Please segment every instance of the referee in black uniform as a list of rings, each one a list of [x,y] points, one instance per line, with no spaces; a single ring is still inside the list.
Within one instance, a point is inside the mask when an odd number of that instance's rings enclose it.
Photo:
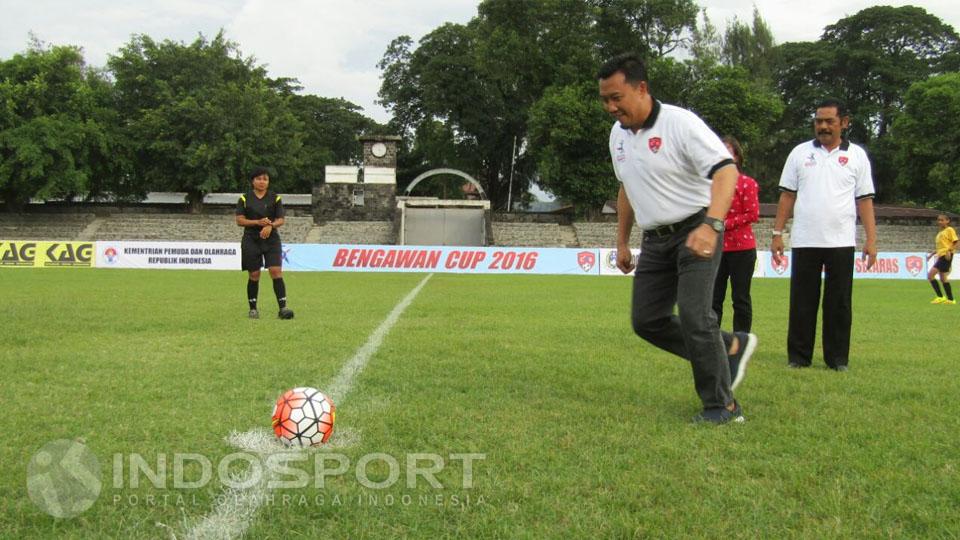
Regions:
[[[269,190],[269,171],[265,168],[257,168],[250,175],[253,188],[240,196],[236,209],[236,224],[244,228],[244,233],[241,243],[241,253],[242,269],[248,272],[247,294],[249,305],[249,317],[253,319],[260,318],[257,303],[261,267],[267,267],[272,281],[279,308],[278,316],[282,319],[292,319],[295,313],[286,306],[286,292],[282,274],[282,246],[278,228],[284,224],[284,210],[280,195]]]

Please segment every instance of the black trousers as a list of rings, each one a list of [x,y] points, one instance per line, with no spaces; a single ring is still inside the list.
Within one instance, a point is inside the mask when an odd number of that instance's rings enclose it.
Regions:
[[[710,308],[712,289],[723,243],[722,235],[718,235],[716,251],[711,259],[699,259],[685,247],[686,236],[698,223],[663,237],[644,237],[633,281],[632,322],[634,332],[652,345],[689,361],[692,367],[695,389],[705,408],[721,408],[734,402],[727,352],[733,338],[731,334],[720,331],[713,312]]]
[[[727,289],[727,282],[730,281],[733,310],[733,331],[738,332],[750,332],[752,327],[752,300],[750,291],[757,258],[756,248],[740,251],[724,252],[721,258],[713,293],[713,310],[716,314],[718,324],[722,322],[723,305]]]
[[[822,346],[825,363],[832,368],[848,365],[849,360],[850,338],[852,322],[852,290],[855,247],[837,248],[793,248],[792,255],[789,319],[787,346],[789,361],[806,367],[811,364],[815,340],[817,317],[821,294],[821,269],[825,275],[823,287],[823,305]]]

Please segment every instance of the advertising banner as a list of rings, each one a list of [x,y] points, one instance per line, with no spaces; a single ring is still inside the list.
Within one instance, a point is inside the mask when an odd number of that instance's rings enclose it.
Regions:
[[[240,243],[194,242],[102,241],[97,243],[97,266],[103,268],[207,269],[219,270],[240,270]]]
[[[59,267],[95,267],[95,244],[91,242],[82,242],[66,241],[62,242],[40,241],[27,241],[13,240],[11,241],[0,241],[0,267],[40,267],[44,268]]]
[[[312,271],[339,271],[358,272],[369,271],[392,272],[432,272],[494,274],[544,274],[599,275],[598,249],[534,248],[433,246],[357,245],[291,244],[284,246],[284,267],[289,270]]]
[[[907,279],[924,278],[927,270],[927,266],[933,262],[926,260],[926,254],[922,252],[880,252],[873,267],[868,270],[866,261],[862,257],[862,251],[856,251],[854,265],[854,278],[880,279]],[[789,277],[793,253],[789,251],[785,252],[779,264],[774,264],[771,253],[767,251],[758,252],[758,262],[764,277]]]

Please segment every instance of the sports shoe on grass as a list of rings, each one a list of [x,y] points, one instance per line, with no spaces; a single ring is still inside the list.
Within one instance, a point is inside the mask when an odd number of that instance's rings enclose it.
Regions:
[[[939,297],[939,296],[934,298],[934,299],[929,302],[932,304],[941,304],[946,302],[946,299],[943,297]]]
[[[742,410],[738,402],[735,401],[735,409],[731,411],[724,407],[705,409],[693,418],[693,423],[709,423],[717,425],[729,423],[741,423],[745,422]]]
[[[259,311],[255,309],[251,309],[248,314],[249,319],[259,319]]]
[[[942,304],[949,305],[956,305],[956,300],[952,300],[946,299],[942,302],[941,301]]]
[[[731,390],[735,389],[744,379],[748,363],[757,346],[758,342],[757,336],[751,333],[741,332],[734,333],[739,342],[739,347],[736,353],[728,356],[731,376]]]
[[[294,312],[290,309],[285,307],[280,309],[277,316],[281,319],[294,319]]]

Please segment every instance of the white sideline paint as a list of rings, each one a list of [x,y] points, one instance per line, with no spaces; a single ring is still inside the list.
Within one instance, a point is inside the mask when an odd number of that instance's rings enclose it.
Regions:
[[[216,499],[212,512],[193,524],[186,524],[185,539],[225,539],[241,537],[249,527],[269,493],[268,485],[271,479],[270,470],[264,467],[265,472],[259,480],[251,486],[243,489],[226,487]],[[384,339],[433,274],[429,274],[400,301],[377,328],[371,333],[366,342],[342,368],[328,388],[328,395],[337,406],[345,399],[352,387],[356,376],[363,370],[370,359],[378,350]],[[291,450],[277,441],[272,432],[261,428],[242,433],[232,432],[225,438],[228,443],[242,450],[257,454],[264,460],[274,453]],[[358,438],[355,432],[337,433],[323,449],[344,447],[356,442]],[[249,470],[234,479],[237,483],[242,483],[251,475]],[[171,529],[171,538],[177,538]],[[169,528],[162,524],[157,526]]]

